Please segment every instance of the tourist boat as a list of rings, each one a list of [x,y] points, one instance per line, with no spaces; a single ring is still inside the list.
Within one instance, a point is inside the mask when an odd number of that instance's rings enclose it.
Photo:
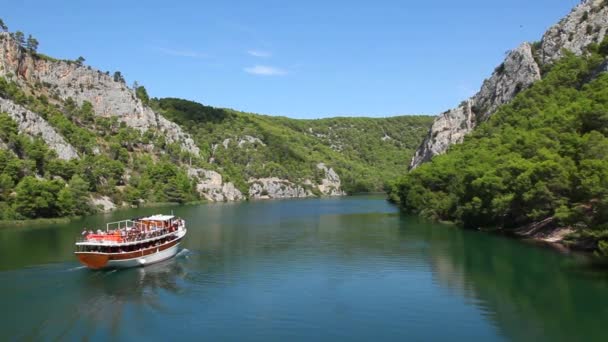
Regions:
[[[83,231],[82,238],[77,241],[75,253],[81,263],[92,269],[126,268],[149,265],[172,257],[178,252],[179,244],[186,234],[185,221],[172,215],[154,215],[148,217],[107,223],[105,232],[101,230],[93,231]]]

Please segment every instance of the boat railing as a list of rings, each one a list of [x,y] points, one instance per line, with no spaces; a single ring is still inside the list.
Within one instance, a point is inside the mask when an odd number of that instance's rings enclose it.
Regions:
[[[75,243],[91,243],[109,245],[120,244],[134,242],[141,242],[165,236],[168,236],[184,228],[183,225],[177,225],[168,227],[164,227],[144,225],[138,225],[138,222],[130,221],[135,224],[131,226],[122,226],[122,228],[112,229],[105,231],[90,232],[84,231],[82,236],[77,239]],[[116,227],[119,227],[118,222],[114,222],[107,225],[116,224]],[[122,223],[129,220],[119,221]]]

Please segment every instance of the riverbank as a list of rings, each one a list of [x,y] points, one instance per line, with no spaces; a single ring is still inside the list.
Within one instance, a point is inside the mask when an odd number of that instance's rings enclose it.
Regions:
[[[0,228],[6,228],[28,226],[55,224],[69,223],[73,220],[81,218],[81,216],[74,217],[70,217],[50,218],[41,218],[21,220],[0,220]]]
[[[27,227],[33,226],[55,224],[66,224],[83,218],[83,216],[71,216],[67,217],[45,218],[39,218],[19,220],[0,220],[0,228],[11,228],[29,226]],[[117,207],[111,210],[107,211],[100,210],[96,212],[92,213],[92,215],[99,214],[109,214],[115,212],[119,212],[124,210],[140,208],[155,208],[175,206],[182,206],[200,205],[210,203],[210,202],[203,200],[197,200],[199,201],[194,201],[182,203],[174,202],[160,202],[142,203],[137,206],[129,206],[129,205]]]
[[[590,236],[576,236],[576,230],[572,227],[558,225],[554,218],[551,217],[544,220],[527,225],[513,230],[511,234],[522,239],[528,239],[553,245],[572,250],[586,252],[594,252],[598,250],[598,239],[595,239]]]
[[[310,198],[331,198],[337,196],[310,196],[312,197],[272,198],[247,198],[237,201],[219,202],[209,201],[204,199],[182,203],[174,202],[144,202],[137,205],[130,205],[116,206],[109,210],[99,210],[91,215],[100,214],[108,214],[125,210],[140,208],[156,208],[176,206],[189,206],[216,203],[226,203],[231,202],[236,203],[240,202],[257,201],[282,200],[288,200]],[[65,224],[82,218],[82,216],[73,216],[69,217],[45,218],[39,218],[19,220],[0,220],[0,229],[5,228],[9,228],[53,224]],[[368,194],[362,193],[339,196],[337,197],[358,196],[381,194],[383,193],[372,193]]]

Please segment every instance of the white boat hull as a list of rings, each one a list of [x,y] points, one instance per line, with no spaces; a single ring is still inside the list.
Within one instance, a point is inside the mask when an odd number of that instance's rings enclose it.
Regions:
[[[134,258],[130,259],[120,260],[110,260],[104,268],[123,268],[140,267],[153,264],[170,258],[174,256],[178,253],[180,243],[178,243],[173,246],[164,250],[152,254]]]

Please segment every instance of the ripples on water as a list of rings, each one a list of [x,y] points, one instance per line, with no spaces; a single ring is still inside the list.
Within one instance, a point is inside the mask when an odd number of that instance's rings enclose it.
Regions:
[[[573,259],[553,252],[499,237],[428,224],[401,215],[380,197],[355,197],[342,199],[262,202],[172,208],[189,223],[189,231],[182,250],[173,259],[143,268],[115,271],[90,271],[77,264],[71,253],[71,245],[81,226],[99,224],[104,220],[149,214],[150,209],[114,213],[112,217],[95,217],[63,227],[0,231],[0,339],[58,339],[129,340],[145,338],[156,340],[184,339],[281,340],[373,340],[465,340],[571,340],[584,336],[588,340],[601,340],[608,302],[606,276],[587,277],[571,271]],[[26,246],[39,252],[26,255]],[[32,244],[31,236],[45,236]]]

